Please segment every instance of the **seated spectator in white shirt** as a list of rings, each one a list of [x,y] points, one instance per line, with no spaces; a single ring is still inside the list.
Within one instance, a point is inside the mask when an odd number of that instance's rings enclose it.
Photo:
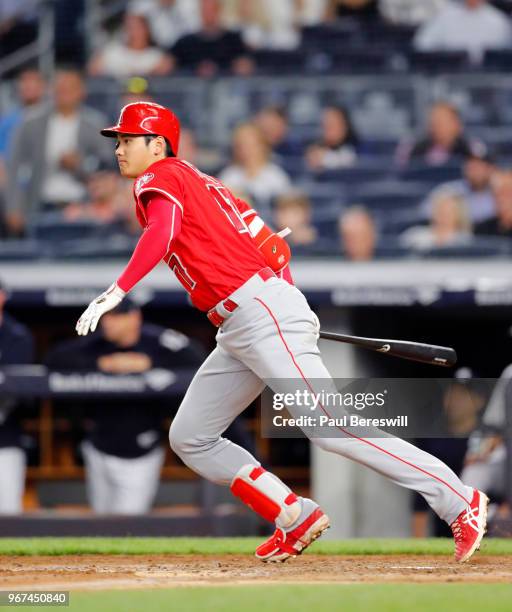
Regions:
[[[512,41],[512,25],[504,14],[484,0],[462,0],[458,2],[452,2],[430,21],[424,24],[417,33],[414,40],[414,47],[420,51],[433,51],[456,50],[467,51],[472,61],[479,63],[487,49],[497,49],[510,48]]]
[[[132,0],[129,5],[129,12],[138,15],[142,15],[147,19],[153,40],[160,48],[169,49],[184,35],[197,31],[200,27],[199,0]]]
[[[328,170],[353,166],[357,160],[357,147],[358,139],[346,110],[340,107],[331,106],[324,109],[321,121],[321,134],[320,139],[309,147],[306,153],[306,161],[309,168],[314,171]]]
[[[86,196],[85,178],[101,161],[112,157],[111,145],[105,143],[99,132],[106,119],[96,111],[82,104],[86,94],[82,75],[75,69],[66,68],[58,70],[53,85],[53,102],[51,106],[40,107],[28,113],[14,134],[8,162],[8,189],[9,197],[6,201],[7,219],[12,234],[23,233],[26,223],[34,220],[42,212],[59,210],[69,203],[82,200]]]
[[[418,26],[435,17],[447,4],[449,0],[380,0],[379,9],[382,16],[387,22],[398,25],[409,26]]]
[[[87,70],[91,76],[110,76],[118,78],[123,78],[134,75],[165,75],[172,71],[174,64],[173,60],[160,49],[152,44],[148,22],[144,16],[127,13],[124,19],[121,39],[114,38],[92,57]]]
[[[363,206],[355,205],[343,212],[338,221],[338,226],[341,242],[341,246],[344,256],[351,261],[368,261],[373,259],[376,251],[378,236],[376,225],[373,217],[369,211]]]
[[[438,247],[461,246],[469,243],[472,237],[471,224],[467,204],[463,198],[450,192],[440,192],[433,201],[431,222],[429,226],[415,226],[402,233],[400,240],[405,247],[420,251],[428,250]]]
[[[245,43],[250,47],[256,49],[283,50],[296,48],[300,43],[298,12],[299,7],[294,0],[253,0],[249,2],[245,0],[228,0],[224,7],[224,22],[230,28],[240,30]],[[225,10],[227,5],[229,12]]]
[[[281,195],[289,190],[291,186],[290,178],[283,169],[276,164],[271,162],[270,156],[271,152],[262,132],[254,123],[245,123],[240,125],[235,129],[233,137],[233,163],[222,171],[219,178],[233,191],[246,193],[257,202],[258,206],[266,206],[270,205],[270,200]]]
[[[432,209],[432,203],[439,193],[449,192],[463,198],[467,205],[470,218],[475,223],[491,218],[494,214],[495,208],[495,199],[491,184],[492,178],[496,170],[493,157],[484,145],[480,144],[473,149],[467,156],[463,166],[463,175],[461,179],[444,183],[436,188],[428,197],[422,207],[429,216]]]

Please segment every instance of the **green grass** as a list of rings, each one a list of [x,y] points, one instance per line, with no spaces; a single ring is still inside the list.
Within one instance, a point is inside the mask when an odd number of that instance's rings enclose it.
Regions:
[[[264,538],[199,538],[195,537],[171,538],[97,538],[93,537],[73,538],[0,538],[0,555],[60,555],[83,554],[227,554],[253,554],[256,547]],[[453,551],[453,541],[449,539],[352,539],[340,541],[319,541],[312,547],[311,552],[317,554],[335,554],[352,555],[375,554],[379,555],[400,554],[451,555]],[[512,539],[489,538],[483,541],[482,552],[486,554],[505,555],[512,555]]]
[[[433,585],[423,584],[351,585],[274,585],[237,587],[179,587],[171,589],[137,590],[128,593],[120,591],[72,592],[70,596],[70,607],[65,609],[74,612],[148,612],[168,611],[249,612],[302,612],[338,611],[413,612],[470,612],[474,610],[510,611],[512,598],[512,585],[496,584],[491,585],[473,584],[441,584]],[[17,607],[18,610],[31,610],[27,607]]]

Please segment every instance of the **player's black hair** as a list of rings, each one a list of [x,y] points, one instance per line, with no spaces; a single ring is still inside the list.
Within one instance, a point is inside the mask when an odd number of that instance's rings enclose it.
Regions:
[[[166,157],[176,157],[176,155],[173,151],[172,148],[167,139],[164,139],[166,144],[166,149],[165,151]],[[147,145],[153,140],[159,136],[157,135],[144,135],[144,138]]]

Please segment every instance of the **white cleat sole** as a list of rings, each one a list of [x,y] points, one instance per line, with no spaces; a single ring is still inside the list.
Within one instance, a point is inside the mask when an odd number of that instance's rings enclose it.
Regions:
[[[476,551],[480,549],[481,542],[487,530],[487,514],[488,510],[489,498],[485,494],[481,493],[480,495],[479,512],[479,517],[482,517],[482,520],[478,535],[472,547],[462,558],[458,560],[458,563],[464,563],[468,561]]]
[[[324,531],[330,527],[330,521],[327,515],[323,514],[316,522],[312,524],[309,528],[303,535],[300,540],[296,541],[295,547],[297,551],[295,555],[287,552],[275,554],[270,553],[266,558],[258,557],[257,558],[266,563],[283,562],[290,558],[292,559],[300,554],[316,540],[322,535]]]

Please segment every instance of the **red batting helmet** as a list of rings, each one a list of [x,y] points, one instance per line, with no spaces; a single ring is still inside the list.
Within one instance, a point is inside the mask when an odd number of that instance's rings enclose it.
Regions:
[[[180,124],[178,119],[174,113],[168,109],[158,104],[149,102],[137,102],[126,105],[122,108],[117,125],[101,130],[102,135],[108,137],[114,137],[118,134],[157,135],[162,136],[167,140],[171,147],[174,154],[177,155],[180,135]]]

